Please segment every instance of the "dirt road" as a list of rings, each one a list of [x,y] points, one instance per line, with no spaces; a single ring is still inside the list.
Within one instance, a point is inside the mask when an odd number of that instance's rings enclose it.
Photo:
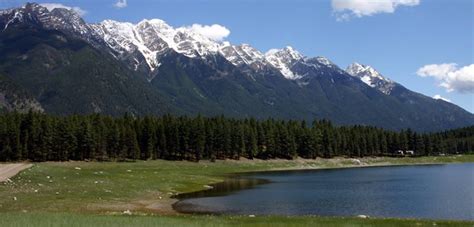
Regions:
[[[31,167],[32,165],[33,164],[21,163],[17,163],[15,164],[0,164],[0,182],[6,181],[8,179],[14,176],[23,170]]]

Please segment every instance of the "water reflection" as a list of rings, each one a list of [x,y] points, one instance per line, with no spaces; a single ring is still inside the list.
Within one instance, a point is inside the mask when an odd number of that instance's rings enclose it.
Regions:
[[[255,186],[267,183],[270,183],[270,180],[264,179],[255,178],[247,177],[249,178],[243,177],[232,177],[222,182],[211,185],[209,189],[188,193],[179,194],[173,197],[181,200],[191,198],[212,197],[228,195],[235,192],[245,189],[250,189],[255,187]]]
[[[208,207],[204,205],[200,205],[192,203],[193,199],[204,198],[208,198],[224,196],[241,191],[246,189],[250,189],[254,188],[259,185],[270,183],[272,181],[265,179],[256,178],[240,176],[235,176],[225,180],[225,181],[220,183],[212,184],[209,189],[188,193],[179,194],[173,197],[181,200],[172,205],[174,209],[182,213],[216,214],[223,213],[218,210],[212,207]]]

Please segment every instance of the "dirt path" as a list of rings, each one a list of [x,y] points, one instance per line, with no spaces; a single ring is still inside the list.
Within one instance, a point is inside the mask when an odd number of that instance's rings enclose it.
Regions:
[[[6,181],[8,179],[14,176],[23,170],[31,167],[32,165],[33,164],[21,163],[17,163],[15,164],[0,164],[0,182]]]

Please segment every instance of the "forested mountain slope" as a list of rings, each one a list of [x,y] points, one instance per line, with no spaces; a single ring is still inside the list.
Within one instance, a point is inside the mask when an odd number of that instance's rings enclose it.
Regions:
[[[434,131],[474,125],[474,115],[453,104],[425,96],[409,90],[397,83],[386,78],[369,66],[354,64],[345,71],[325,57],[307,57],[290,47],[275,49],[263,53],[247,44],[238,45],[212,40],[186,27],[173,28],[160,19],[144,20],[136,24],[107,20],[97,24],[89,24],[73,11],[61,8],[48,9],[38,4],[29,3],[20,8],[0,10],[0,74],[34,100],[48,113],[63,115],[76,114],[99,113],[117,116],[127,113],[135,115],[161,115],[165,113],[210,116],[223,115],[240,118],[246,117],[308,120],[327,119],[338,125],[360,124],[377,126],[396,130],[411,128],[417,131]],[[19,108],[11,105],[4,110],[12,111]],[[13,99],[18,96],[8,96]]]

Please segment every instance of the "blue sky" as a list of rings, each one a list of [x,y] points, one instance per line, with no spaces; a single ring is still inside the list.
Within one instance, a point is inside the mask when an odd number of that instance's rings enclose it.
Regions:
[[[145,18],[159,18],[174,26],[198,24],[219,24],[229,29],[231,34],[225,39],[235,44],[248,43],[262,51],[291,45],[306,56],[325,56],[343,68],[353,62],[371,65],[384,75],[400,83],[410,89],[430,96],[439,95],[474,113],[474,34],[474,0],[376,0],[388,4],[376,5],[364,0],[155,0],[128,0],[126,6],[120,8],[113,6],[118,0],[48,1],[37,2],[59,3],[69,6],[79,7],[86,12],[83,16],[87,22],[98,22],[108,18],[121,21],[137,22]],[[0,8],[8,8],[21,5],[27,1],[15,0],[0,0]],[[420,69],[425,65],[436,64],[431,66]]]

